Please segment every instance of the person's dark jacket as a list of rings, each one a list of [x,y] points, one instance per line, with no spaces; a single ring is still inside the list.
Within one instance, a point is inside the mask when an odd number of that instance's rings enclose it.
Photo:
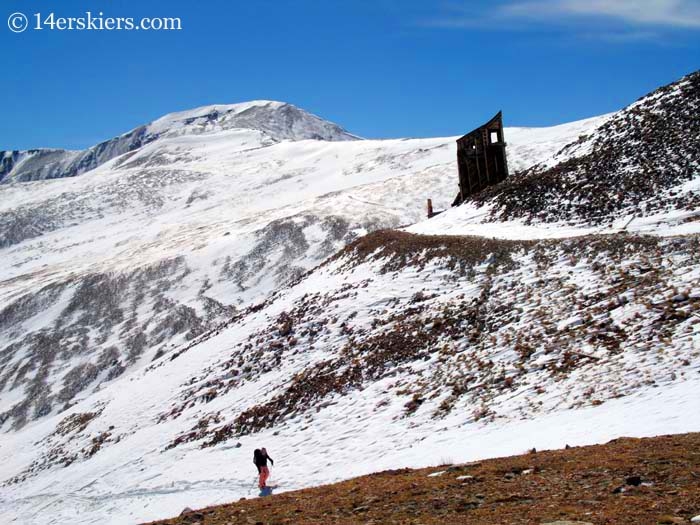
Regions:
[[[267,467],[267,460],[269,460],[274,467],[274,461],[266,452],[264,453],[259,449],[254,450],[254,462],[259,472],[262,467]]]

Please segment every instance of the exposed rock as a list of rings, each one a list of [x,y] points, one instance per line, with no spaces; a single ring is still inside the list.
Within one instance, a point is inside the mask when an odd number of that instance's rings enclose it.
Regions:
[[[636,476],[631,476],[627,477],[625,481],[627,485],[636,486],[637,486],[641,485],[642,481],[641,477],[634,475]]]
[[[593,525],[593,524],[589,522],[575,521],[556,521],[554,522],[544,522],[540,525]]]

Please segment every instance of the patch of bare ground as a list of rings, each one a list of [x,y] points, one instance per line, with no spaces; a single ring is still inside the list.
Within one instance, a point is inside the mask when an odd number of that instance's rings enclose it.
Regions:
[[[487,257],[491,257],[491,262],[498,266],[508,266],[512,261],[513,253],[529,248],[537,244],[537,241],[517,240],[506,240],[473,236],[459,236],[441,235],[429,236],[409,233],[396,230],[381,230],[364,236],[341,251],[327,262],[345,258],[350,265],[359,263],[371,258],[384,260],[381,272],[397,271],[407,266],[414,266],[422,270],[433,259],[446,259],[449,268],[463,272],[476,265],[483,263]]]
[[[687,523],[700,512],[700,433],[641,439],[620,438],[603,445],[540,452],[534,451],[518,456],[488,460],[476,463],[438,467],[416,470],[406,469],[382,472],[335,484],[202,509],[175,518],[152,523],[162,525],[218,525],[251,524],[264,525],[287,524],[309,525],[354,524],[424,524],[467,523],[477,525],[576,522],[597,525]]]

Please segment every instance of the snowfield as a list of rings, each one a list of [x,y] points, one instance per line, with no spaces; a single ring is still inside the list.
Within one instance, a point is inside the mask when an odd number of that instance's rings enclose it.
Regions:
[[[455,194],[455,138],[392,140],[309,140],[322,126],[311,114],[289,124],[284,113],[278,118],[287,125],[275,124],[267,112],[257,129],[228,128],[221,123],[212,131],[192,119],[212,120],[201,115],[226,114],[225,107],[244,113],[253,107],[285,109],[283,103],[257,103],[210,107],[165,117],[147,127],[159,139],[107,162],[84,176],[0,185],[0,244],[5,262],[0,289],[0,331],[5,352],[4,374],[0,374],[0,428],[19,428],[28,421],[58,411],[133,366],[139,367],[178,344],[183,344],[228,318],[234,311],[262,300],[280,285],[303,274],[346,245],[369,232],[413,223],[425,217],[425,200],[431,196],[437,205],[448,206]],[[555,152],[562,141],[573,140],[608,117],[542,130],[514,129],[511,144],[512,164],[523,168]]]
[[[698,431],[700,372],[700,179],[695,143],[686,137],[687,159],[674,147],[669,159],[643,154],[648,163],[638,167],[634,148],[646,145],[626,123],[632,116],[668,141],[677,139],[657,123],[683,121],[698,101],[692,76],[618,113],[551,128],[505,128],[512,178],[500,189],[425,221],[425,200],[431,197],[437,209],[447,209],[457,192],[455,138],[364,140],[293,106],[269,101],[210,107],[169,115],[93,149],[65,156],[61,167],[5,161],[0,190],[0,404],[0,522],[36,524],[135,523],[174,515],[183,510],[256,495],[252,449],[265,445],[275,461],[272,478],[288,491],[385,469],[463,461],[548,448],[604,442],[612,438]],[[654,162],[668,164],[652,195],[635,181]],[[626,171],[621,177],[607,149],[613,135]],[[619,188],[605,183],[609,174],[635,190],[618,198]],[[76,155],[98,164],[83,172],[74,168]],[[548,202],[537,195],[567,195]],[[590,210],[601,202],[607,216]],[[648,117],[662,111],[667,120]]]

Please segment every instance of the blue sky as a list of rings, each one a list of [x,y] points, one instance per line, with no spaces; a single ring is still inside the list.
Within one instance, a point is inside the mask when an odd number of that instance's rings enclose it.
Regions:
[[[0,150],[39,147],[82,148],[104,140],[170,112],[213,103],[231,103],[254,99],[271,99],[291,102],[367,138],[461,135],[502,108],[507,125],[551,125],[617,110],[653,89],[700,68],[700,1],[696,0],[432,0],[296,0],[292,1],[246,0],[154,0],[4,0],[0,34],[4,71],[0,89],[3,111],[0,133]],[[110,32],[30,30],[15,35],[4,20],[17,10],[25,13],[33,25],[35,13],[75,18],[89,11],[115,17],[180,17],[183,25],[180,32],[114,31]]]

